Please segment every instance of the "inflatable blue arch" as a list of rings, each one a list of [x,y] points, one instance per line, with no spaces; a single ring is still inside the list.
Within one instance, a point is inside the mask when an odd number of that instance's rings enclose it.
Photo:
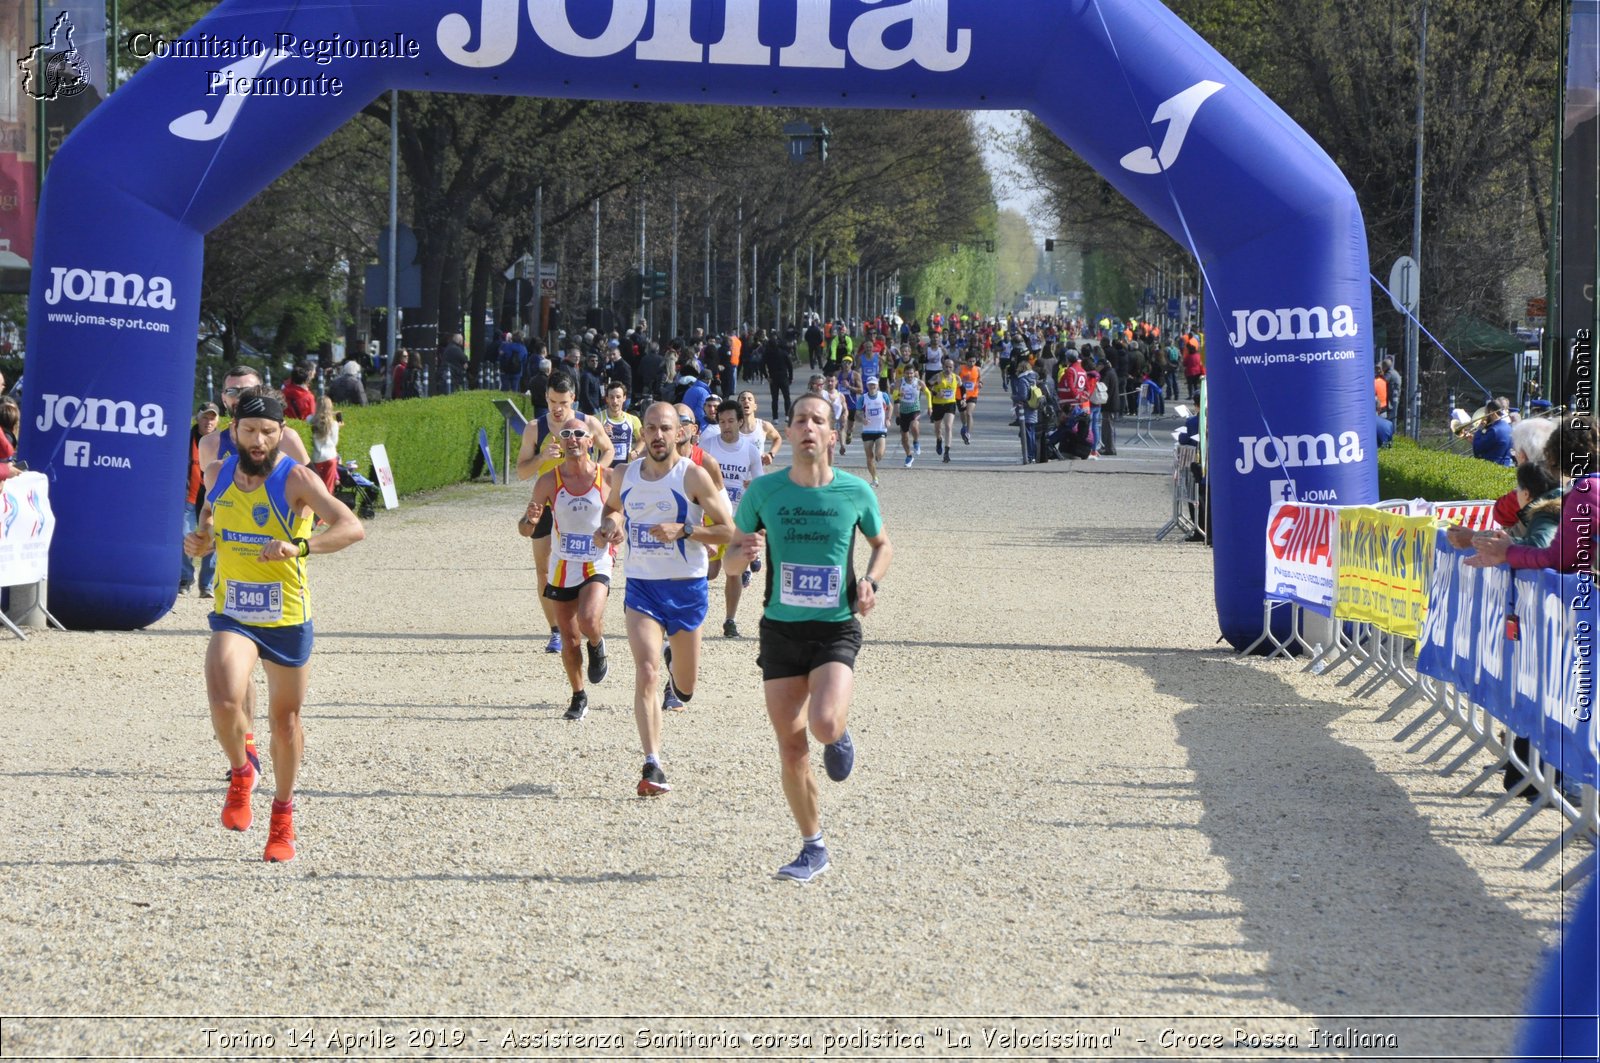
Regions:
[[[1222,635],[1239,646],[1260,632],[1265,514],[1273,497],[1362,504],[1376,498],[1369,266],[1362,219],[1351,187],[1325,153],[1270,100],[1155,0],[396,0],[379,4],[234,1],[217,8],[93,112],[54,158],[42,197],[29,317],[22,456],[50,476],[58,529],[51,555],[50,608],[71,627],[129,629],[151,624],[173,606],[180,521],[178,500],[193,384],[204,236],[382,91],[396,89],[642,101],[864,108],[1028,109],[1200,261],[1205,281],[1216,602]]]

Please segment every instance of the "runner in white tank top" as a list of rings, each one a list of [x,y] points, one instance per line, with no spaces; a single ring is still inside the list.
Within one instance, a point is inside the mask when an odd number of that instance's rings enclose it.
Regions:
[[[783,445],[783,437],[780,431],[771,423],[761,419],[757,415],[758,404],[754,391],[741,391],[738,397],[741,413],[740,434],[757,440],[763,451],[763,464],[768,466],[772,465]]]
[[[639,460],[608,472],[605,513],[596,536],[597,542],[630,545],[626,565],[625,614],[636,676],[634,710],[646,762],[635,790],[641,796],[658,796],[670,790],[659,759],[663,693],[659,685],[664,638],[673,649],[668,683],[681,703],[687,704],[694,694],[700,651],[700,629],[707,609],[707,545],[725,545],[732,536],[732,516],[722,491],[713,483],[710,472],[678,455],[679,414],[671,403],[655,403],[645,411],[643,433],[646,449]]]
[[[718,409],[718,433],[701,438],[701,450],[719,466],[726,494],[735,511],[748,483],[762,474],[764,468],[762,449],[757,440],[740,432],[741,411],[737,402],[724,402]],[[725,616],[722,634],[729,638],[740,638],[736,617],[742,590],[750,582],[747,568],[743,574],[728,574],[724,580]],[[722,571],[721,558],[713,561],[708,574],[709,580],[715,581]]]
[[[865,391],[862,401],[862,438],[869,481],[873,487],[879,486],[877,471],[885,452],[890,404],[890,398],[881,391],[878,376],[868,376],[865,380]]]
[[[589,419],[575,413],[561,424],[551,426],[551,435],[558,440],[562,454],[561,463],[538,478],[530,505],[551,514],[551,551],[543,597],[549,600],[561,637],[561,658],[573,693],[565,719],[581,720],[588,710],[583,651],[585,645],[588,651],[587,682],[599,684],[609,672],[602,626],[614,559],[608,546],[597,539],[607,493],[607,481],[591,454],[593,427]],[[525,534],[532,534],[533,526],[524,522]]]

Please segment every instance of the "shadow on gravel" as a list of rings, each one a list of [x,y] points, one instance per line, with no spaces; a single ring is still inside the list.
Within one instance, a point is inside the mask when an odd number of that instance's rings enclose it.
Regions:
[[[686,878],[686,875],[666,875],[650,872],[610,872],[592,875],[570,875],[523,873],[421,873],[410,875],[380,875],[351,872],[318,872],[318,880],[340,880],[397,883],[424,882],[485,883],[547,883],[578,886],[618,883],[651,883]]]
[[[1323,1019],[1324,1028],[1340,1028],[1351,1015],[1494,1015],[1518,1010],[1542,948],[1541,927],[1488,893],[1477,872],[1437,838],[1402,786],[1378,771],[1365,754],[1340,742],[1329,732],[1330,723],[1356,708],[1305,699],[1292,686],[1259,666],[1215,654],[1175,666],[1171,653],[1123,655],[1121,662],[1148,672],[1158,692],[1190,703],[1174,719],[1195,780],[1185,787],[1202,808],[1197,826],[1226,866],[1247,949],[1264,954],[1262,982],[1271,997]],[[1177,920],[1216,918],[1214,911],[1176,911],[1165,917]],[[1155,800],[1183,800],[1167,782]],[[1473,1047],[1491,1054],[1505,1048],[1497,1042]],[[1510,1040],[1509,1019],[1495,1036]],[[1422,1048],[1413,1038],[1403,1038],[1402,1047]],[[1375,1031],[1382,1023],[1353,1023]],[[1481,808],[1467,797],[1467,812]]]

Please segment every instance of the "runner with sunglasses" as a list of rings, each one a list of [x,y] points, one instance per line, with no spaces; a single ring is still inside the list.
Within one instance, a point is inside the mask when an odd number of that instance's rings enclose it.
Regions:
[[[595,542],[607,495],[607,482],[590,453],[591,433],[584,417],[571,416],[556,433],[563,452],[562,464],[541,476],[534,488],[531,503],[552,514],[551,555],[543,597],[551,602],[562,637],[562,661],[573,694],[564,719],[581,720],[588,710],[583,649],[579,643],[580,632],[588,653],[587,682],[598,685],[608,673],[603,624],[613,564],[613,552]]]

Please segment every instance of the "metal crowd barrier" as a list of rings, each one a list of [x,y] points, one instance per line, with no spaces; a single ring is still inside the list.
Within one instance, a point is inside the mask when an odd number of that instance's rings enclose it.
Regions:
[[[1521,865],[1526,870],[1538,870],[1571,845],[1587,841],[1591,851],[1550,888],[1568,889],[1596,870],[1595,846],[1600,837],[1600,793],[1589,784],[1572,789],[1557,785],[1554,771],[1530,743],[1527,757],[1519,755],[1514,744],[1518,736],[1454,685],[1423,676],[1415,670],[1416,641],[1386,632],[1372,623],[1335,620],[1329,644],[1312,647],[1305,635],[1305,610],[1295,602],[1268,600],[1263,603],[1263,635],[1239,653],[1249,655],[1265,644],[1273,648],[1266,658],[1292,657],[1296,648],[1313,654],[1301,671],[1322,675],[1349,664],[1351,669],[1336,682],[1347,687],[1366,677],[1356,696],[1371,698],[1392,683],[1399,691],[1375,722],[1390,722],[1420,700],[1423,709],[1393,736],[1394,742],[1407,742],[1432,720],[1435,725],[1407,749],[1415,755],[1444,738],[1424,759],[1425,765],[1439,762],[1464,740],[1469,744],[1438,771],[1443,778],[1453,775],[1481,753],[1493,759],[1455,794],[1462,799],[1511,766],[1522,774],[1522,780],[1480,813],[1485,817],[1496,814],[1516,798],[1529,797],[1529,806],[1491,841],[1501,845],[1535,820],[1539,812],[1551,807],[1559,811],[1569,826]],[[1283,607],[1291,610],[1291,635],[1281,640],[1272,633],[1273,614]],[[1484,502],[1461,503],[1454,517],[1475,528]],[[1408,506],[1404,501],[1379,502],[1377,508],[1400,511]]]
[[[1175,530],[1183,531],[1187,535],[1199,534],[1203,531],[1197,521],[1201,514],[1199,493],[1200,487],[1193,474],[1193,465],[1200,460],[1199,448],[1181,444],[1175,448],[1173,476],[1172,511],[1171,518],[1156,534],[1155,538],[1158,542]]]

